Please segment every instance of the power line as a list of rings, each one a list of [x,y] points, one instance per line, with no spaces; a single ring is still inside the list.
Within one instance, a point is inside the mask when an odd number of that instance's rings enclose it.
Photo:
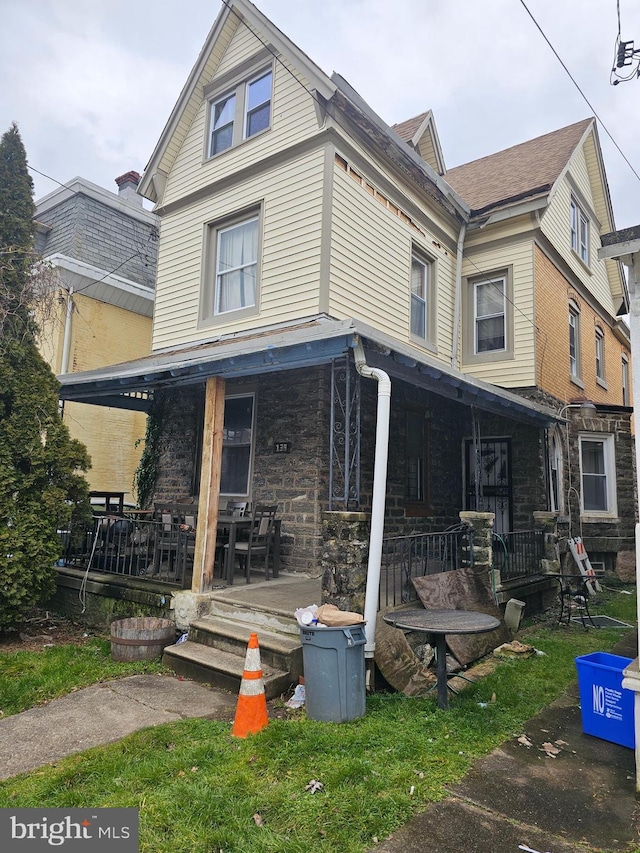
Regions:
[[[589,107],[593,114],[597,119],[604,130],[639,182],[640,182],[640,176],[634,167],[626,156],[609,130],[595,108],[591,103],[580,86],[577,82],[560,56],[523,0],[519,0],[538,30],[554,54],[580,94]]]

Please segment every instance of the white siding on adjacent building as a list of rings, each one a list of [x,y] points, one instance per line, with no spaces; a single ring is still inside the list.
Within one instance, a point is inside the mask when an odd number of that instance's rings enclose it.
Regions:
[[[159,254],[153,341],[153,349],[189,343],[218,335],[277,323],[315,314],[319,309],[319,282],[324,150],[318,150],[163,218]],[[262,204],[262,259],[260,269],[260,313],[244,320],[199,324],[201,270],[205,257],[206,224],[218,221],[250,206]]]
[[[571,232],[570,207],[573,188],[566,177],[559,186],[548,208],[541,219],[541,229],[565,260],[581,282],[595,297],[608,312],[615,313],[610,287],[605,265],[598,262],[597,253],[601,245],[598,223],[590,221],[589,240],[590,268],[586,266],[571,248]],[[592,193],[587,162],[582,149],[579,149],[572,158],[569,173],[586,202],[594,213],[598,214]],[[577,196],[578,204],[582,200]],[[588,216],[591,212],[586,210]]]

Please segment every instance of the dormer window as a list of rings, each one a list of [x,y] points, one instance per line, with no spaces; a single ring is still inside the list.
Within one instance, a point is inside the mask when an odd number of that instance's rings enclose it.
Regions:
[[[213,157],[268,129],[271,124],[271,113],[273,73],[271,68],[264,68],[257,73],[236,83],[219,96],[210,101],[209,137],[206,156]]]
[[[571,248],[580,258],[585,264],[589,265],[589,220],[586,214],[574,198],[571,198]]]

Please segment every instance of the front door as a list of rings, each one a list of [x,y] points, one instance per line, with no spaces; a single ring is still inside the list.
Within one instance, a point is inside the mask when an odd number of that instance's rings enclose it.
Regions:
[[[465,508],[470,511],[491,512],[495,514],[494,531],[499,534],[512,531],[512,489],[511,466],[511,445],[509,439],[491,438],[483,438],[476,443],[471,439],[465,439]]]

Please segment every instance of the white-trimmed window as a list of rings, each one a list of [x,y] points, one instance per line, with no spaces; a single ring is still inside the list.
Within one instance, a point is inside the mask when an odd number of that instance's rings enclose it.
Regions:
[[[474,281],[474,354],[505,351],[506,347],[506,277],[501,277],[486,281]]]
[[[252,460],[254,448],[254,435],[255,395],[227,396],[225,402],[221,466],[220,494],[229,497],[246,497],[250,495]]]
[[[411,336],[426,341],[429,337],[430,310],[429,299],[429,292],[431,284],[432,264],[416,252],[412,252],[411,262]]]
[[[570,377],[579,381],[581,374],[580,351],[580,311],[578,307],[575,303],[571,302],[569,306],[569,313],[568,317],[569,323],[569,357]]]
[[[563,472],[562,449],[562,443],[558,430],[553,430],[550,436],[549,445],[550,499],[550,507],[552,511],[560,513],[564,512],[563,487]]]
[[[581,510],[584,515],[609,516],[617,515],[615,472],[615,438],[613,434],[608,435],[585,433],[579,436],[581,484]]]
[[[201,321],[206,322],[228,320],[232,315],[239,316],[257,313],[259,301],[260,237],[260,212],[258,208],[237,217],[208,225],[206,239],[206,262],[204,266],[200,316]]]
[[[212,157],[270,128],[272,111],[273,70],[269,67],[236,84],[225,92],[210,101],[209,134],[207,156]]]
[[[596,326],[595,335],[595,358],[596,378],[603,384],[605,380],[604,345],[604,333],[602,329]]]
[[[622,376],[622,406],[630,406],[629,380],[629,361],[627,356],[623,354],[621,366]]]
[[[571,248],[581,259],[585,264],[589,265],[589,219],[584,211],[575,199],[572,196],[570,209],[571,225]]]

